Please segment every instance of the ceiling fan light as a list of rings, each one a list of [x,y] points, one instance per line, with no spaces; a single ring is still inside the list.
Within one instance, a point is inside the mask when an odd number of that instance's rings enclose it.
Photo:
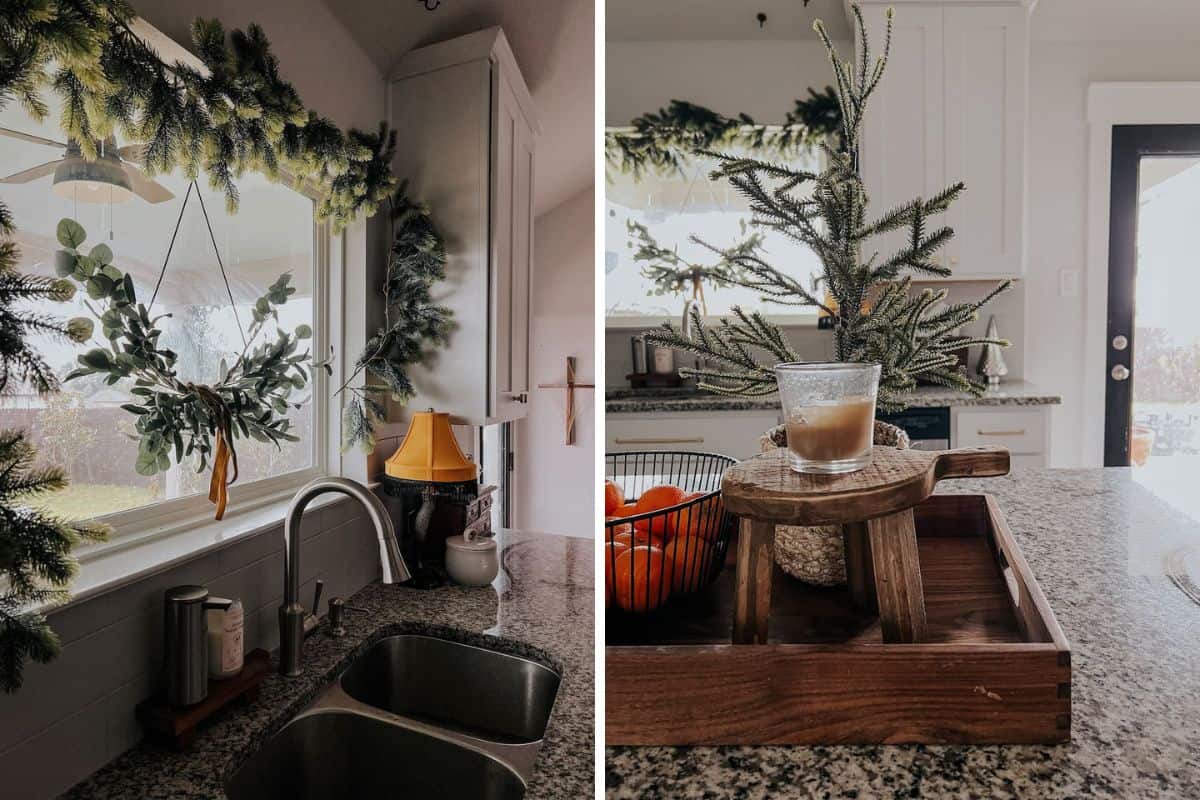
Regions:
[[[58,196],[84,203],[125,203],[132,197],[132,184],[118,161],[102,158],[90,162],[84,159],[68,157],[56,168],[53,179],[53,192]]]

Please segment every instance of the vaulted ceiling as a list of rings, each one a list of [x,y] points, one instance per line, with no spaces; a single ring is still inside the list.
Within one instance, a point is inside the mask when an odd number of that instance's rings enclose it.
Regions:
[[[816,38],[811,24],[817,19],[822,20],[833,39],[848,39],[850,30],[843,0],[812,0],[806,4],[799,0],[606,0],[606,40],[611,41],[793,40]],[[760,26],[757,16],[760,12],[767,17]]]
[[[537,144],[535,210],[540,215],[593,185],[595,144],[594,63],[595,4],[590,0],[437,0],[436,10],[427,11],[423,0],[324,0],[325,4],[386,76],[401,56],[414,48],[496,25],[502,26],[537,106],[543,133]]]

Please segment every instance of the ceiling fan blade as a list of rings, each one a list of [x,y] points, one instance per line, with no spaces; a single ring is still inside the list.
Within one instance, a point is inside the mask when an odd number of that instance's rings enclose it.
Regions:
[[[30,142],[65,149],[68,143],[60,142],[30,134],[25,133],[11,129],[0,127],[0,135],[6,136]]]
[[[64,159],[56,159],[56,160],[0,178],[0,183],[11,184],[20,184],[27,183],[53,173],[58,165]]]
[[[143,160],[144,149],[144,145],[140,143],[136,143],[123,146],[117,149],[118,156],[124,161],[131,161],[139,163]]]
[[[122,168],[130,179],[132,191],[140,197],[150,203],[160,203],[172,199],[175,195],[160,184],[150,179],[136,167],[128,163],[122,163]]]

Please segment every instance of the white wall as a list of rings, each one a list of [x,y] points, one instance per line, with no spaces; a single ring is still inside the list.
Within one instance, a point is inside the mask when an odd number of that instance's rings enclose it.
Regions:
[[[535,263],[531,354],[532,374],[528,416],[516,424],[516,528],[581,536],[594,536],[595,425],[594,414],[596,390],[576,389],[576,444],[565,445],[565,389],[536,389],[537,384],[564,382],[567,356],[577,357],[576,381],[598,384],[594,341],[595,265],[593,188],[588,188],[535,220]]]
[[[1091,437],[1103,437],[1103,417],[1083,417],[1083,373],[1085,300],[1088,291],[1106,292],[1106,286],[1085,286],[1079,297],[1060,297],[1058,287],[1060,269],[1079,270],[1086,281],[1087,150],[1086,93],[1091,81],[1165,81],[1198,80],[1200,72],[1195,42],[1070,42],[1034,41],[1031,47],[1029,185],[1030,222],[1028,275],[1025,284],[1028,354],[1025,366],[1027,379],[1063,395],[1063,405],[1054,412],[1051,466],[1060,467],[1081,466],[1081,444]]]

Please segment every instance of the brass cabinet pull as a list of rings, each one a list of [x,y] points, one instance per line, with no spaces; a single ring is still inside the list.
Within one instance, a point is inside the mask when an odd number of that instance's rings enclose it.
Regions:
[[[704,437],[682,438],[624,438],[618,437],[614,439],[616,444],[669,444],[704,443]]]
[[[976,431],[978,436],[1022,436],[1026,434],[1026,429],[1013,430],[987,431],[980,429]]]

